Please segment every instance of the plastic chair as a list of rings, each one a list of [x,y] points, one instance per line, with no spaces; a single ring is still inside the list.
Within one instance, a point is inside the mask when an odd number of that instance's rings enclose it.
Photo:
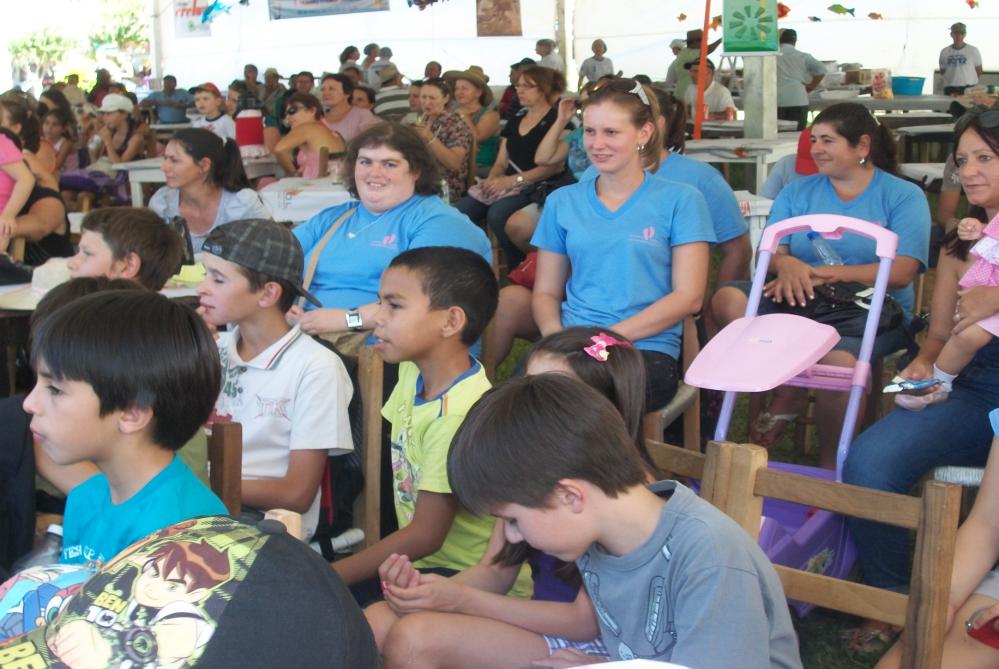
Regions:
[[[855,429],[861,401],[871,375],[870,360],[892,263],[897,249],[897,235],[881,226],[849,217],[821,214],[791,218],[767,227],[760,244],[760,255],[744,317],[732,322],[705,346],[686,374],[685,381],[694,386],[726,391],[714,438],[721,441],[726,437],[734,408],[735,392],[760,392],[784,385],[850,392],[850,397],[838,445],[836,473],[839,477]],[[801,317],[787,314],[757,315],[771,256],[777,251],[781,239],[795,232],[815,231],[830,239],[840,239],[845,231],[875,240],[879,266],[859,356],[853,368],[816,364],[840,339],[833,327]]]

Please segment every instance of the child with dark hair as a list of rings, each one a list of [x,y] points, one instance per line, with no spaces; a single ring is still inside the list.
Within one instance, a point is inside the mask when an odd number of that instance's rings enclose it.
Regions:
[[[136,280],[144,287],[155,292],[161,290],[172,275],[177,272],[183,260],[185,248],[184,241],[173,227],[165,225],[156,213],[146,208],[117,207],[97,209],[87,214],[82,223],[77,255],[69,259],[68,266],[72,277],[103,276]]]
[[[203,261],[208,274],[198,289],[201,313],[210,325],[235,325],[217,339],[225,382],[216,402],[215,420],[241,422],[243,435],[242,500],[252,511],[281,508],[303,513],[303,539],[310,539],[318,523],[321,480],[328,456],[341,454],[354,449],[347,412],[353,386],[339,357],[285,320],[285,314],[299,295],[314,302],[315,298],[302,288],[303,252],[297,240],[287,228],[270,220],[250,219],[231,222],[212,231],[204,242]]]
[[[175,454],[207,419],[221,382],[218,354],[209,330],[193,311],[153,292],[122,290],[89,295],[67,304],[33,325],[31,359],[40,379],[23,406],[32,415],[31,428],[37,442],[57,466],[90,461],[101,471],[69,490],[64,519],[62,563],[106,562],[124,547],[155,530],[190,517],[226,513],[223,505]]]
[[[476,565],[451,579],[418,572],[405,555],[393,555],[380,566],[379,574],[384,585],[385,601],[364,610],[388,666],[414,660],[420,667],[483,666],[519,668],[534,663],[543,663],[562,649],[578,649],[590,655],[607,656],[576,566],[524,545],[505,542],[505,522],[498,521],[485,553]],[[642,354],[620,334],[591,327],[573,327],[540,339],[527,354],[526,371],[529,375],[555,373],[577,378],[607,397],[617,407],[634,442],[652,472],[642,433],[644,410],[645,373]],[[531,566],[535,593],[531,601],[519,601],[506,596],[525,560]]]
[[[491,267],[476,252],[454,247],[422,247],[399,254],[383,273],[379,290],[379,305],[374,320],[375,346],[387,363],[400,363],[398,381],[381,413],[391,423],[391,454],[396,514],[400,529],[364,550],[332,565],[364,605],[378,596],[378,568],[392,553],[410,556],[417,566],[432,573],[451,575],[476,563],[485,550],[494,522],[471,516],[455,503],[445,471],[448,448],[467,411],[490,386],[481,364],[469,355],[469,348],[477,341],[495,311],[498,289]]]
[[[457,499],[473,513],[494,515],[504,521],[507,541],[527,543],[564,561],[576,561],[611,659],[643,659],[672,662],[707,669],[745,667],[801,668],[798,647],[779,578],[763,552],[736,523],[678,482],[668,480],[646,487],[646,469],[615,407],[595,390],[560,373],[517,378],[487,393],[470,411],[453,442],[446,471]],[[558,656],[565,661],[586,664],[590,658],[577,650],[562,650]]]

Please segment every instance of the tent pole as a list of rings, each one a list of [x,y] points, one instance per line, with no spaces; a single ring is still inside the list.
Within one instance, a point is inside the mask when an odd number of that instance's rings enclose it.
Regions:
[[[701,139],[702,124],[704,115],[702,111],[704,103],[705,80],[708,70],[704,65],[707,58],[707,50],[709,38],[709,34],[711,5],[711,0],[705,0],[705,7],[702,36],[700,46],[700,54],[699,59],[701,64],[698,69],[700,74],[697,84],[697,92],[694,105],[691,111],[694,117],[694,124],[693,139]]]

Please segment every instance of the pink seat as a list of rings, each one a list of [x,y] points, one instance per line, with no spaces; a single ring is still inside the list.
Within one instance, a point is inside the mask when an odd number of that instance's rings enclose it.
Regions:
[[[831,350],[841,338],[834,328],[803,317],[786,314],[771,314],[762,316],[741,318],[729,324],[703,348],[685,374],[685,382],[696,387],[739,392],[761,392],[781,385],[808,369]]]

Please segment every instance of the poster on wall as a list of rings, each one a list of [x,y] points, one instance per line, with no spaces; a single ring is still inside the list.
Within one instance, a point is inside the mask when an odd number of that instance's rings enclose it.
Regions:
[[[723,46],[725,54],[765,54],[779,51],[777,28],[777,3],[766,0],[725,0],[722,20],[724,40]]]
[[[202,14],[209,4],[210,0],[175,0],[175,34],[177,38],[206,37],[211,35],[210,24],[201,22]]]
[[[477,36],[522,36],[520,0],[476,0],[477,18]]]
[[[293,18],[300,18],[326,15],[381,11],[389,11],[389,0],[269,0],[270,17],[272,20]]]

